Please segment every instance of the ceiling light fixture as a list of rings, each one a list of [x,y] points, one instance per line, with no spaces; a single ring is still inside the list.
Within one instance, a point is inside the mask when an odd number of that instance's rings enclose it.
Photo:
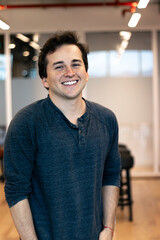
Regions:
[[[9,49],[13,49],[17,46],[13,43],[9,44]]]
[[[120,31],[119,34],[123,40],[129,41],[129,40],[131,37],[131,32],[127,31]]]
[[[37,60],[38,62],[38,56],[33,56],[32,60],[36,62]]]
[[[20,33],[16,34],[16,37],[22,41],[25,42],[29,42],[31,40],[29,38],[24,35]]]
[[[34,34],[33,37],[33,41],[37,43],[39,40],[39,34]]]
[[[121,42],[121,45],[124,50],[125,49],[126,49],[128,45],[128,41],[124,40]]]
[[[123,40],[119,46],[117,48],[118,54],[119,56],[123,54],[128,45],[128,41],[124,40]]]
[[[3,30],[9,30],[10,28],[10,26],[6,23],[4,21],[0,20],[0,28]]]
[[[136,27],[141,17],[141,14],[139,13],[133,13],[128,24],[129,27]]]
[[[29,44],[31,47],[37,50],[40,50],[40,46],[36,43],[33,41],[32,40]]]
[[[137,6],[139,9],[143,9],[146,8],[150,0],[140,0]]]
[[[24,51],[23,54],[24,57],[28,57],[30,54],[30,52],[28,51]]]

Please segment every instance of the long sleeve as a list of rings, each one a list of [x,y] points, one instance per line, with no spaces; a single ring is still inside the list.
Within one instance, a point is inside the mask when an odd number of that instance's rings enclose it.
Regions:
[[[114,117],[116,116],[112,117],[112,124],[110,124],[109,128],[111,141],[110,148],[106,157],[105,165],[104,169],[103,178],[103,186],[108,185],[120,186],[120,175],[121,163],[119,151],[118,146],[118,124],[116,118]]]
[[[14,119],[11,123],[8,130],[5,142],[4,153],[4,172],[6,181],[5,185],[5,189],[6,199],[10,207],[17,203],[19,201],[29,197],[27,196],[31,191],[31,178],[34,165],[34,155],[35,149],[32,138],[31,130],[28,125],[26,120],[26,116],[19,113]]]

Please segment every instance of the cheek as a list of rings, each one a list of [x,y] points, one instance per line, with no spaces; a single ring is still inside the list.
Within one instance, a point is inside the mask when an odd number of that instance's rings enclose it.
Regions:
[[[54,73],[50,72],[48,73],[47,74],[47,82],[50,84],[56,80],[57,76],[57,74],[55,75]]]

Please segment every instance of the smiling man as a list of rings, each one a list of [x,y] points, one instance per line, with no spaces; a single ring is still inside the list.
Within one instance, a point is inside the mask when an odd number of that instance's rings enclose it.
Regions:
[[[82,96],[82,92],[88,80],[88,70],[87,49],[78,39],[75,33],[71,32],[61,32],[56,34],[46,42],[41,50],[39,58],[39,74],[45,87],[49,93],[47,98],[36,102],[22,109],[14,118],[9,127],[5,142],[4,161],[6,183],[5,184],[6,199],[9,205],[13,220],[20,236],[21,240],[111,240],[113,236],[115,220],[116,210],[118,202],[120,178],[120,159],[118,149],[118,127],[115,115],[108,109],[95,103],[85,100]]]

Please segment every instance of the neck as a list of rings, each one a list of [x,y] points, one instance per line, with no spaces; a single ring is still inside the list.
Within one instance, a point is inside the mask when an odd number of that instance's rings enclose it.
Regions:
[[[58,101],[57,99],[50,95],[50,97],[52,101],[61,111],[66,117],[69,121],[76,125],[77,123],[77,119],[82,116],[85,112],[86,110],[86,106],[85,102],[82,98],[82,95],[75,99],[67,99],[62,101]]]

